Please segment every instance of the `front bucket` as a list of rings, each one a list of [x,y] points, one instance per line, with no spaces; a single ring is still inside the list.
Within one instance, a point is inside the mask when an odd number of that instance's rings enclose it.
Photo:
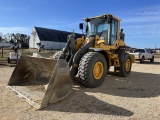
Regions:
[[[21,56],[14,70],[8,83],[8,87],[14,91],[17,92],[20,97],[25,98],[27,102],[36,108],[39,109],[46,107],[50,104],[54,103],[61,100],[65,98],[71,93],[73,85],[73,83],[70,76],[70,72],[69,67],[66,61],[67,60],[62,59],[56,60],[52,59],[40,58],[25,56]]]

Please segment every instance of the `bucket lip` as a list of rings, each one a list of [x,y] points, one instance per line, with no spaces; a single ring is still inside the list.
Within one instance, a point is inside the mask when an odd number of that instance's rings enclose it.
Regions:
[[[32,56],[29,57],[39,58],[52,59],[54,59],[50,57],[51,55],[44,53],[42,53],[34,52]],[[48,56],[45,56],[46,55]]]
[[[36,57],[32,56],[30,57],[37,58],[47,59],[51,59],[52,61],[52,58],[40,57]],[[53,60],[55,60],[54,58]]]
[[[51,59],[55,60],[56,60],[56,59],[44,57],[40,57],[30,56],[28,54],[27,58],[28,57],[40,59],[48,59],[53,60]],[[22,57],[26,57],[27,56],[24,56]]]
[[[37,109],[40,109],[41,107],[41,105],[40,104],[35,102],[36,101],[32,101],[32,99],[27,98],[27,97],[15,89],[11,86],[10,87],[9,85],[5,87],[10,89],[10,91],[16,92],[18,95],[18,97],[23,98],[24,98],[25,101],[32,106]]]

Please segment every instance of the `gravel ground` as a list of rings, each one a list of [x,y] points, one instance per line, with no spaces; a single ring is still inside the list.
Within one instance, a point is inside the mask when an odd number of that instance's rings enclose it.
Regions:
[[[37,110],[29,105],[29,104],[22,99],[17,96],[16,93],[10,91],[6,86],[14,67],[0,66],[0,120],[30,120],[28,119],[37,120],[53,120],[57,119],[72,120],[96,120],[101,119],[99,120],[114,119],[137,119],[160,120],[160,59],[156,59],[154,63],[145,62],[143,65],[138,62],[134,63],[132,67],[132,72],[130,76],[125,78],[116,76],[113,72],[113,66],[107,76],[105,81],[102,86],[94,89],[85,88],[81,86],[75,82],[74,89],[72,93],[69,97],[62,101],[52,105],[42,110]]]

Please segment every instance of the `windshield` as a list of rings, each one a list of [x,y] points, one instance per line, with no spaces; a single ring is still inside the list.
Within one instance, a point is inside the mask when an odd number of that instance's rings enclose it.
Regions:
[[[88,22],[87,23],[87,35],[86,36],[88,37],[92,35],[99,35],[97,36],[101,37],[101,39],[109,40],[110,26],[110,25],[104,17],[104,19],[100,18],[102,19],[92,19]]]

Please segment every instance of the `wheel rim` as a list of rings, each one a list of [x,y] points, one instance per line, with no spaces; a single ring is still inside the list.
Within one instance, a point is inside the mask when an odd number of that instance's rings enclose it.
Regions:
[[[94,64],[93,72],[94,78],[98,80],[99,79],[102,77],[104,70],[104,68],[102,62],[96,62],[95,66]]]
[[[126,71],[129,71],[130,69],[131,63],[129,59],[128,58],[125,65],[126,67]]]

